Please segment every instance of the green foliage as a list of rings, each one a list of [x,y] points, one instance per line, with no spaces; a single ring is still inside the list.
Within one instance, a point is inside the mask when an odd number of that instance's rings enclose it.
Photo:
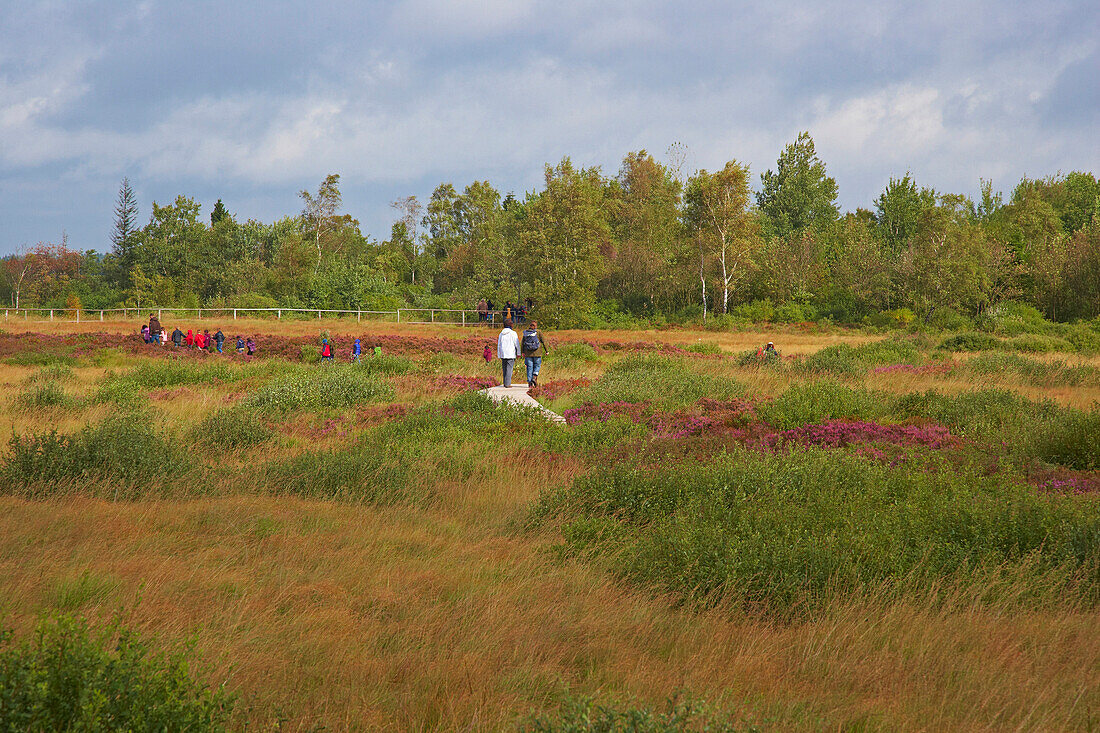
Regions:
[[[854,388],[826,380],[794,384],[773,400],[761,403],[757,413],[767,423],[780,430],[787,430],[807,424],[818,423],[831,419],[847,419],[870,420],[886,415],[888,408],[880,396],[868,390]]]
[[[979,375],[1017,374],[1026,381],[1037,386],[1100,386],[1100,368],[1089,365],[1069,366],[1063,361],[1043,361],[1015,354],[996,352],[988,352],[977,355],[966,362],[966,370]]]
[[[837,185],[834,179],[827,176],[824,163],[817,157],[813,141],[808,132],[801,132],[793,143],[787,145],[777,161],[777,171],[766,171],[761,177],[762,189],[757,195],[757,202],[761,211],[768,219],[775,234],[780,237],[788,237],[808,228],[821,228],[836,220],[839,214],[836,204]]]
[[[580,400],[594,402],[641,402],[650,401],[665,408],[691,404],[705,397],[721,400],[744,396],[745,386],[733,378],[722,376],[712,376],[704,377],[692,371],[688,361],[653,355],[630,354],[610,366],[601,378],[585,389],[576,394]]]
[[[1045,461],[1084,471],[1100,470],[1100,406],[1090,412],[1068,411],[1045,424],[1040,430],[1035,440],[1035,455]]]
[[[570,697],[562,701],[559,711],[552,715],[534,716],[518,728],[527,733],[680,733],[684,731],[705,731],[709,733],[733,733],[740,731],[751,733],[759,730],[756,726],[735,724],[729,717],[713,710],[703,702],[689,699],[669,698],[663,711],[654,711],[649,708],[597,703],[594,699]]]
[[[270,440],[276,434],[259,416],[255,411],[240,407],[235,407],[215,411],[202,420],[192,431],[192,441],[197,444],[228,451],[252,447]]]
[[[941,349],[957,352],[968,352],[998,349],[1002,347],[1002,342],[997,338],[989,334],[977,332],[959,334],[946,338],[940,345]]]
[[[61,579],[55,583],[51,593],[53,606],[62,611],[72,611],[89,604],[101,603],[119,587],[120,582],[115,576],[103,575],[86,570],[75,578],[67,578]]]
[[[811,374],[830,374],[838,376],[850,376],[863,374],[869,367],[892,364],[915,364],[922,360],[922,353],[911,340],[887,339],[857,346],[838,344],[827,347],[797,362],[798,369]]]
[[[101,483],[114,487],[117,496],[120,488],[127,488],[126,497],[136,488],[146,489],[151,485],[167,483],[188,464],[175,442],[155,429],[148,414],[143,412],[119,412],[72,435],[61,435],[54,431],[12,437],[9,442],[9,451],[0,464],[0,471],[5,479],[2,486],[10,493],[47,493],[61,486],[75,486],[84,481]]]
[[[341,409],[351,407],[363,402],[392,398],[392,388],[372,374],[353,367],[333,365],[293,371],[276,377],[262,386],[257,392],[246,399],[244,405],[249,408],[277,412],[284,412],[305,409]]]
[[[0,729],[11,731],[220,731],[227,730],[235,699],[222,689],[213,690],[200,681],[190,660],[194,651],[189,648],[169,652],[157,651],[150,642],[115,622],[97,632],[82,619],[63,616],[41,622],[36,633],[18,643],[10,630],[0,631]]]
[[[600,361],[600,357],[591,345],[581,342],[567,343],[555,347],[545,359],[549,362],[563,368],[567,368],[579,364],[588,364]]]
[[[1003,348],[1010,350],[1031,353],[1066,352],[1073,352],[1073,347],[1069,342],[1060,338],[1035,334],[1024,334],[1003,341]]]
[[[57,381],[50,381],[31,385],[18,396],[18,404],[27,409],[62,407],[70,406],[76,403],[74,398],[67,394],[62,385]]]
[[[169,360],[143,360],[123,377],[146,389],[159,389],[185,385],[234,381],[247,375],[245,369],[233,368],[225,360],[207,360],[201,361],[177,359]]]
[[[56,363],[51,365],[43,367],[37,370],[28,377],[27,381],[31,383],[47,382],[67,382],[75,380],[76,376],[72,369],[68,366]]]
[[[410,373],[415,369],[412,361],[405,357],[385,354],[380,356],[368,355],[355,365],[356,369],[368,374],[375,374],[383,376],[396,376]]]
[[[45,367],[57,365],[69,367],[75,366],[77,362],[76,358],[68,355],[54,353],[38,350],[26,350],[3,358],[4,363],[15,366],[34,366]]]
[[[636,583],[702,603],[722,600],[750,611],[783,616],[816,613],[833,593],[906,586],[941,587],[945,579],[964,580],[993,568],[1013,568],[1057,586],[1064,579],[1088,598],[1097,599],[1100,586],[1095,570],[1100,560],[1100,519],[1095,500],[1043,495],[1002,475],[986,476],[980,469],[937,462],[893,468],[849,454],[812,449],[775,454],[744,450],[720,456],[711,464],[641,468],[623,462],[578,477],[570,488],[543,496],[534,514],[535,521],[560,520],[568,551],[604,555],[615,572]]]
[[[686,350],[695,353],[709,355],[721,355],[725,353],[723,349],[718,344],[711,342],[697,342],[686,347]]]

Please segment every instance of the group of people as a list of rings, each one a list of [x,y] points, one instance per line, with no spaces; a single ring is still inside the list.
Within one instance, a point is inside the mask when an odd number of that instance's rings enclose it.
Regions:
[[[507,388],[511,386],[515,362],[519,356],[523,356],[526,368],[528,388],[537,387],[542,358],[538,353],[541,348],[546,355],[550,352],[549,346],[538,329],[537,321],[532,320],[529,325],[522,333],[522,339],[513,328],[514,323],[511,318],[506,318],[497,340],[497,354],[502,363],[503,379],[503,386]],[[490,347],[486,346],[483,356],[488,361]]]
[[[511,320],[515,323],[525,323],[534,306],[533,300],[529,297],[518,306],[509,301],[498,311],[491,299],[483,298],[478,302],[476,308],[478,313],[479,321],[490,323],[494,323],[496,315],[501,315],[505,321]]]
[[[208,328],[202,331],[195,331],[189,328],[185,333],[177,326],[170,336],[170,340],[174,348],[199,349],[223,354],[226,337],[219,328],[212,336]],[[165,345],[169,342],[169,336],[156,315],[151,313],[148,324],[142,325],[141,336],[146,344]],[[245,337],[237,335],[235,347],[238,353],[251,356],[255,354],[257,349],[256,342],[251,336]]]
[[[335,358],[335,352],[327,337],[322,337],[320,354],[322,363],[332,363]],[[360,363],[362,355],[362,346],[360,338],[356,338],[352,346],[350,353],[350,361],[356,363]],[[376,356],[382,356],[382,349],[380,345],[373,346],[373,354]]]

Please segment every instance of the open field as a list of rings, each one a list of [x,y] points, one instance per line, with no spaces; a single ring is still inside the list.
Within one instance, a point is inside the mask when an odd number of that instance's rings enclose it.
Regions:
[[[565,426],[544,424],[519,411],[490,407],[474,390],[500,378],[479,356],[496,331],[383,323],[211,320],[209,328],[258,336],[258,358],[183,352],[135,342],[136,323],[0,325],[0,430],[12,437],[0,462],[0,617],[24,639],[42,614],[75,613],[103,623],[122,607],[128,624],[168,647],[191,638],[203,679],[238,695],[232,725],[249,728],[415,730],[563,729],[570,705],[589,697],[618,709],[663,709],[671,695],[704,701],[715,718],[765,730],[1080,730],[1100,724],[1100,358],[1072,354],[946,351],[935,339],[845,332],[553,332],[537,399],[568,418]],[[335,339],[340,359],[355,335],[385,351],[359,365],[314,363],[320,328]],[[769,339],[789,358],[761,363],[748,353]]]

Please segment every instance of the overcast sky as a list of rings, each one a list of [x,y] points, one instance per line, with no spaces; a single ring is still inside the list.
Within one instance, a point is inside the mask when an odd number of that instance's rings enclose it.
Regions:
[[[438,182],[483,179],[518,195],[539,185],[544,164],[567,156],[614,174],[626,152],[645,148],[661,160],[674,141],[688,147],[691,167],[715,169],[731,158],[751,164],[754,184],[800,130],[809,130],[839,189],[842,208],[867,207],[891,176],[911,171],[921,185],[973,194],[981,177],[1008,192],[1022,175],[1036,177],[1078,169],[1100,172],[1100,4],[1097,0],[898,2],[662,2],[491,0],[297,3],[253,0],[109,2],[0,0],[0,254],[68,232],[71,247],[106,250],[120,179],[129,175],[146,221],[152,200],[166,204],[182,193],[200,200],[205,216],[219,196],[238,218],[269,221],[301,210],[297,190],[315,189],[327,173],[341,173],[345,210],[360,220],[364,233],[385,239],[394,216],[388,202],[413,193],[425,200]]]

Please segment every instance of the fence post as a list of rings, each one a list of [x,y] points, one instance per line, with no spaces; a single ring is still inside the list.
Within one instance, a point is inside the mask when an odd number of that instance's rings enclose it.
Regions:
[[[357,323],[360,323],[361,321],[361,309],[357,310]]]
[[[105,311],[101,310],[99,315],[100,315],[99,321],[100,319],[101,323],[104,319],[104,312]]]
[[[197,309],[197,319],[200,320],[201,320],[201,308]]]
[[[236,320],[237,318],[237,309],[234,309],[233,312],[233,319]]]
[[[397,317],[397,323],[400,323],[400,309],[397,309],[396,313]]]
[[[465,312],[463,309],[462,314],[462,325],[465,326]]]
[[[49,314],[50,321],[53,321],[54,317],[54,313],[53,309],[50,309]]]
[[[318,320],[322,319],[321,318],[321,311],[319,310],[318,309],[317,314]]]
[[[159,308],[157,312],[158,314],[158,319],[159,321],[162,317],[162,310],[160,309]]]
[[[431,322],[434,323],[435,315],[435,311],[434,309],[430,311]]]
[[[281,309],[278,309],[277,312],[277,320],[281,320]]]
[[[80,324],[80,309],[76,309],[76,323]]]

